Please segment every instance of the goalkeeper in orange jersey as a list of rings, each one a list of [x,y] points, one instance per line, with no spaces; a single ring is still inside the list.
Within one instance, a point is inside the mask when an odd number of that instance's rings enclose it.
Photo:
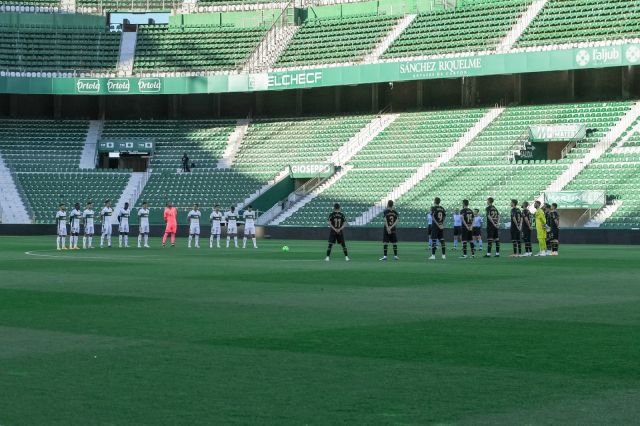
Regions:
[[[177,211],[175,207],[173,207],[172,203],[168,202],[164,212],[164,219],[166,224],[165,232],[163,237],[162,242],[163,247],[166,246],[166,241],[169,234],[171,237],[171,246],[175,248],[175,236],[177,229]]]

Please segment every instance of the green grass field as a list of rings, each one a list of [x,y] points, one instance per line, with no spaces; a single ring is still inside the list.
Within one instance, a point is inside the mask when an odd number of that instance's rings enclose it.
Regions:
[[[392,424],[638,424],[640,417],[640,286],[637,248],[616,246],[561,246],[561,257],[551,258],[461,260],[451,249],[447,260],[427,262],[423,245],[400,244],[401,262],[379,263],[380,243],[350,242],[352,262],[345,263],[338,249],[330,263],[324,262],[324,241],[288,241],[290,253],[281,252],[282,241],[260,241],[260,250],[186,250],[184,238],[176,249],[160,249],[157,237],[151,250],[114,249],[56,252],[54,237],[2,237],[0,241],[0,425],[273,424],[277,425]]]

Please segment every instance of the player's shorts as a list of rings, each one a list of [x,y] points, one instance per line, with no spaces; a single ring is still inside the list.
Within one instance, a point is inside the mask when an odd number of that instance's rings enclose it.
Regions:
[[[472,230],[472,235],[475,237],[481,237],[481,228],[479,227],[473,227]]]
[[[73,234],[79,234],[80,232],[80,225],[78,224],[74,226],[71,226],[70,229],[70,233]]]
[[[558,240],[559,238],[559,229],[554,227],[553,226],[549,232],[548,231],[547,239],[552,240]]]
[[[437,226],[438,225],[433,225],[431,231],[431,239],[434,240],[444,240],[444,230]]]
[[[211,235],[216,235],[216,236],[221,234],[221,226],[219,222],[217,223],[212,224],[211,231]]]
[[[84,229],[85,233],[85,234],[89,235],[93,235],[94,233],[94,225],[85,225]]]
[[[101,228],[102,234],[103,235],[112,235],[112,226],[111,224],[105,225],[107,224],[103,224]]]
[[[149,223],[141,223],[139,226],[139,233],[142,234],[148,234],[149,232]]]
[[[124,222],[119,224],[119,232],[122,233],[128,233],[129,231],[129,226],[128,222]]]
[[[245,224],[244,229],[244,235],[255,235],[255,225],[249,225]]]
[[[227,224],[227,234],[237,234],[237,224]]]
[[[468,242],[473,240],[473,236],[474,236],[473,230],[470,230],[465,227],[462,227],[461,234],[461,240],[465,242]]]
[[[383,231],[383,243],[389,243],[396,244],[397,242],[397,232],[393,232],[389,233],[384,228]]]
[[[458,236],[461,235],[462,231],[462,226],[454,226],[453,230],[453,234],[454,236]]]
[[[67,230],[66,225],[62,226],[58,226],[57,233],[58,236],[67,236]]]
[[[345,243],[344,235],[341,231],[341,233],[337,233],[331,229],[328,241],[331,244],[335,244],[336,242],[342,245],[346,244]]]
[[[531,232],[532,232],[530,228],[523,227],[522,232],[522,240],[527,243],[530,243],[531,241]]]
[[[190,225],[189,234],[192,235],[199,235],[200,233],[200,226],[198,225]]]
[[[510,229],[510,233],[511,239],[513,242],[514,240],[518,241],[522,239],[522,233],[517,227],[512,225]]]
[[[499,232],[498,228],[492,225],[488,225],[486,229],[487,235],[487,240],[499,240]]]

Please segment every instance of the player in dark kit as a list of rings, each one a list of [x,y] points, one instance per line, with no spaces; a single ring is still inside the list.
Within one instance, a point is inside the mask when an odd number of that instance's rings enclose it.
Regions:
[[[394,260],[399,260],[397,246],[397,237],[396,226],[398,222],[399,216],[395,209],[393,208],[394,204],[393,200],[389,200],[386,208],[383,213],[383,222],[384,226],[383,233],[383,257],[378,260],[383,261],[387,261],[388,245],[390,242],[393,246],[394,256]]]
[[[487,222],[487,251],[485,257],[491,257],[492,246],[494,242],[496,246],[495,257],[499,257],[500,255],[499,223],[499,213],[497,209],[493,204],[494,200],[491,196],[487,200],[486,214]]]
[[[525,252],[524,256],[528,257],[532,256],[532,246],[531,242],[532,224],[532,215],[529,209],[529,203],[525,201],[522,204],[522,240],[524,243]]]
[[[518,204],[517,200],[513,199],[511,201],[511,219],[510,230],[511,238],[513,246],[513,254],[509,257],[520,257],[522,253],[521,248],[521,236],[523,219],[521,210],[518,208]]]
[[[467,245],[470,244],[471,253],[471,257],[474,258],[475,256],[475,249],[473,233],[474,213],[469,207],[469,201],[465,199],[461,202],[463,207],[460,212],[462,223],[461,232],[462,248],[463,254],[460,258],[467,258]]]
[[[553,220],[553,216],[551,212],[551,204],[545,203],[543,207],[545,213],[545,217],[548,228],[546,239],[546,245],[547,249],[546,254],[551,255],[551,251],[553,236],[553,229],[551,228]]]
[[[435,260],[435,255],[437,247],[436,245],[436,241],[440,241],[442,255],[442,259],[446,259],[446,255],[444,235],[444,223],[446,216],[446,211],[440,204],[441,201],[439,197],[434,198],[434,204],[431,209],[432,220],[433,222],[431,235],[432,245],[432,254],[429,260]]]
[[[550,233],[551,247],[551,256],[558,256],[559,236],[559,225],[560,221],[556,203],[552,203],[550,211],[551,223],[548,222],[551,229]]]
[[[328,222],[330,229],[330,232],[325,261],[329,261],[332,247],[336,242],[342,246],[346,261],[349,261],[347,248],[345,242],[343,230],[347,223],[345,215],[340,210],[340,205],[336,202],[333,212],[329,215]]]

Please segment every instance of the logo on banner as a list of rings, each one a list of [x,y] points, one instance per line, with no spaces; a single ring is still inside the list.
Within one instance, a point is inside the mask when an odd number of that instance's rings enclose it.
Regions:
[[[79,79],[76,83],[76,91],[79,93],[99,93],[100,89],[100,81],[97,79]]]
[[[636,63],[640,61],[640,47],[639,47],[635,45],[632,45],[627,48],[625,55],[627,60],[631,63]]]
[[[107,91],[110,93],[129,93],[130,89],[130,83],[129,79],[109,79],[107,82]]]
[[[578,65],[583,67],[589,64],[591,57],[588,51],[583,49],[578,52],[576,56],[576,62]]]
[[[161,83],[159,78],[142,78],[138,80],[138,91],[141,93],[157,93],[161,91]]]

